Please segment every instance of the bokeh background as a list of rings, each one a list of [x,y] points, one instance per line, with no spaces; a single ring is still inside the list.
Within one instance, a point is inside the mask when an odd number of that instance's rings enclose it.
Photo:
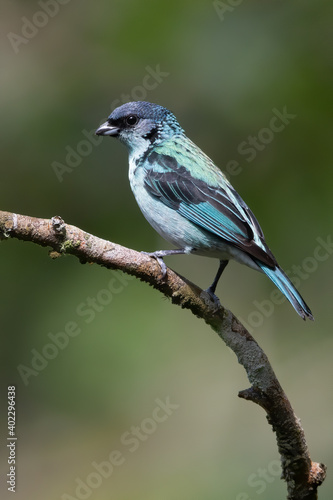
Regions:
[[[299,288],[313,311],[316,321],[303,323],[289,304],[266,304],[274,287],[267,278],[235,263],[229,266],[217,290],[223,304],[244,320],[266,352],[303,425],[313,459],[329,465],[329,475],[319,492],[320,499],[332,499],[333,431],[332,248],[322,246],[332,238],[332,3],[325,1],[210,2],[196,1],[44,1],[2,0],[1,19],[1,209],[46,218],[57,215],[89,232],[136,249],[149,251],[168,247],[142,217],[130,190],[127,175],[127,152],[121,144],[106,138],[97,143],[92,133],[117,104],[131,100],[148,100],[171,108],[190,137],[223,169],[238,165],[229,178],[260,220],[268,242],[283,268],[301,273]],[[47,249],[9,239],[0,243],[1,363],[1,498],[7,498],[6,386],[17,385],[17,500],[90,498],[95,500],[224,499],[246,500],[286,498],[285,484],[280,481],[275,438],[261,409],[236,397],[249,384],[234,355],[204,323],[176,307],[149,286],[93,265],[82,265],[71,256],[50,260]],[[167,264],[204,288],[210,284],[219,263],[209,259],[181,256],[168,259]],[[81,333],[69,339],[67,347],[52,351],[50,336],[64,331],[73,321]],[[106,477],[97,474],[93,464],[105,462],[116,449],[122,462]],[[267,131],[275,110],[282,111],[294,115],[279,133]],[[163,423],[151,421],[159,401],[169,400],[174,406]],[[21,372],[32,368],[32,357],[44,351],[55,354],[34,372]],[[134,427],[143,426],[142,438],[127,444]],[[260,138],[251,154],[248,150],[251,137]],[[118,285],[110,293],[110,281],[114,276]]]

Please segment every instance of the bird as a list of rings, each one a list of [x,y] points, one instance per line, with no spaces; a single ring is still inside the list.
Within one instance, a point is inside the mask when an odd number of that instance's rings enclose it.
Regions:
[[[96,135],[118,138],[127,147],[129,155],[129,181],[134,196],[145,218],[163,238],[174,245],[176,249],[143,252],[159,261],[163,279],[168,271],[163,259],[168,256],[178,254],[192,254],[219,259],[219,268],[213,281],[206,291],[215,303],[220,304],[215,294],[217,285],[224,270],[231,259],[266,274],[288,300],[302,319],[314,319],[310,309],[287,275],[278,264],[273,254],[266,243],[263,232],[255,216],[224,174],[206,154],[194,143],[190,140],[172,112],[160,105],[143,101],[133,101],[121,105],[112,111],[108,118],[96,131]]]

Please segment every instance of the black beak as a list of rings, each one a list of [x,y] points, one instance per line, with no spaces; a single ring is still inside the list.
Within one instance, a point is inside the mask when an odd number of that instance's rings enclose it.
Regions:
[[[110,125],[110,124],[108,121],[104,123],[96,130],[95,134],[97,135],[106,136],[114,136],[118,135],[119,131],[119,128],[115,126]]]

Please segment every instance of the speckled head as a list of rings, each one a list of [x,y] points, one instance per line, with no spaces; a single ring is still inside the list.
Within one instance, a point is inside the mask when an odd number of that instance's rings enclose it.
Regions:
[[[152,119],[158,121],[162,121],[171,119],[176,122],[175,116],[168,110],[164,107],[157,104],[152,103],[143,101],[132,101],[124,104],[118,107],[113,111],[109,117],[109,120],[116,120],[130,114],[135,114],[138,118],[145,119]]]
[[[160,105],[142,101],[136,101],[124,104],[113,111],[106,122],[99,127],[96,132],[97,135],[106,135],[116,137],[126,144],[130,150],[137,148],[144,151],[149,145],[156,144],[175,135],[182,134],[183,130],[180,126],[174,115],[168,110]]]

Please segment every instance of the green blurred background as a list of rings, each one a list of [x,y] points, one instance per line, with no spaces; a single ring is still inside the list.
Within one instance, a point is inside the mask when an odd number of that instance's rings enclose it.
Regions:
[[[223,169],[234,159],[240,173],[229,178],[259,219],[271,248],[285,270],[299,265],[303,274],[299,288],[317,319],[304,324],[288,304],[278,305],[265,319],[257,306],[270,296],[274,286],[267,278],[234,263],[227,269],[217,291],[222,303],[245,321],[266,352],[303,425],[313,459],[328,464],[330,474],[319,492],[320,499],[331,499],[333,488],[332,305],[332,278],[333,254],[318,262],[313,256],[320,237],[325,241],[332,236],[332,3],[325,1],[224,2],[184,1],[89,1],[47,2],[3,0],[0,23],[2,35],[1,92],[1,209],[46,218],[57,215],[89,232],[136,249],[150,251],[167,246],[143,218],[131,193],[127,177],[127,152],[123,146],[106,138],[94,145],[85,137],[105,119],[115,105],[128,100],[148,100],[171,108],[190,137]],[[16,498],[33,500],[83,498],[98,500],[231,499],[286,498],[285,485],[280,481],[275,438],[261,409],[236,397],[249,384],[234,355],[204,323],[176,307],[145,284],[135,280],[118,281],[117,293],[105,292],[114,273],[93,265],[83,265],[70,256],[51,261],[46,249],[14,240],[1,242],[1,390],[2,436],[6,437],[6,387],[15,383],[17,395],[18,476]],[[18,371],[19,364],[31,368],[32,350],[42,353],[52,334],[62,333],[69,322],[76,322],[81,331],[39,371],[23,380]],[[167,264],[204,288],[208,286],[217,268],[217,260],[181,256],[168,259]],[[121,452],[124,461],[107,477],[96,476],[92,463],[106,461],[113,450]],[[264,132],[276,110],[284,109],[295,116],[279,133]],[[166,420],[152,426],[152,416],[158,400],[168,399],[178,406]],[[140,424],[148,431],[134,452],[121,441],[121,436]],[[75,168],[56,177],[54,162],[66,165],[66,154],[79,150]],[[3,438],[1,453],[1,498],[6,498],[7,449]],[[252,160],[243,151],[251,136],[259,137],[263,138]],[[98,309],[93,316],[82,316],[90,299],[95,299]],[[79,478],[93,487],[75,493]]]

